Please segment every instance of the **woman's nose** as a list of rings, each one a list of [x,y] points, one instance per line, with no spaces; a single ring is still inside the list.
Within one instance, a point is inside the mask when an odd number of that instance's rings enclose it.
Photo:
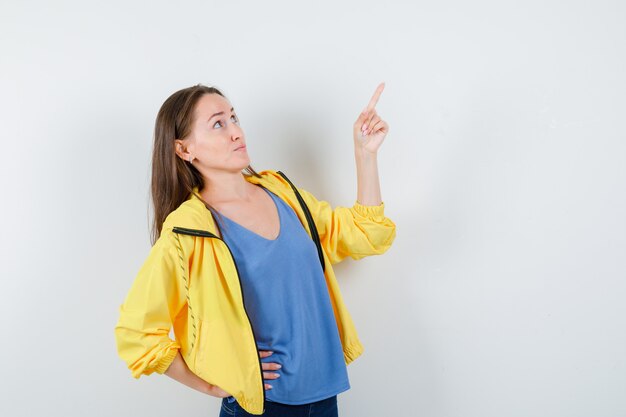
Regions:
[[[232,125],[231,135],[231,139],[234,141],[238,139],[241,139],[242,135],[242,130],[238,127],[234,125]]]

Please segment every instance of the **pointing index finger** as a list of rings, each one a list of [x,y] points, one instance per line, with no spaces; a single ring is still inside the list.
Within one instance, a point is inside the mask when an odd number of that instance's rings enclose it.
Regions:
[[[384,81],[383,83],[379,84],[368,104],[365,110],[369,110],[374,108],[377,103],[380,96],[381,95],[385,85]]]

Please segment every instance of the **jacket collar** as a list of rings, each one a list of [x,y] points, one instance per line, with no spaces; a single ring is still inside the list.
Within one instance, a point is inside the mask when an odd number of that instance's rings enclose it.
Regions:
[[[194,187],[193,191],[181,205],[167,216],[163,225],[162,232],[175,227],[205,231],[216,234],[216,225],[210,211],[197,196],[199,193],[198,187]],[[260,178],[253,175],[243,174],[245,179],[250,183],[262,186],[280,197],[293,207],[297,202],[290,192],[292,193],[290,186],[276,171],[269,170],[259,172]]]

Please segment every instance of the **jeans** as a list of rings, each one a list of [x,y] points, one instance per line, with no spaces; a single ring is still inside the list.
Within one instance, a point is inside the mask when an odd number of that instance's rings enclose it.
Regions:
[[[265,411],[262,415],[266,417],[338,417],[337,394],[322,400],[306,404],[296,405],[285,404],[269,401],[265,401]],[[227,398],[223,398],[219,417],[232,417],[255,416],[248,413],[236,402],[228,403]]]

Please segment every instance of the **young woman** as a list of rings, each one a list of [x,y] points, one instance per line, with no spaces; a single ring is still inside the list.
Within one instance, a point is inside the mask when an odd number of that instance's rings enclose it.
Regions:
[[[353,129],[357,176],[357,199],[352,207],[336,207],[295,186],[283,172],[268,170],[258,173],[251,167],[245,137],[233,106],[217,88],[198,85],[175,92],[163,104],[156,119],[152,166],[152,197],[154,208],[153,245],[121,306],[115,333],[118,352],[135,378],[155,372],[165,374],[194,389],[222,399],[221,416],[292,416],[337,417],[337,394],[350,388],[346,366],[364,351],[349,313],[345,306],[331,265],[349,256],[354,259],[386,252],[395,238],[395,224],[384,215],[377,169],[377,152],[388,131],[388,125],[376,113],[375,106],[384,87],[381,82],[366,108],[357,118]],[[168,335],[173,325],[175,338]]]

